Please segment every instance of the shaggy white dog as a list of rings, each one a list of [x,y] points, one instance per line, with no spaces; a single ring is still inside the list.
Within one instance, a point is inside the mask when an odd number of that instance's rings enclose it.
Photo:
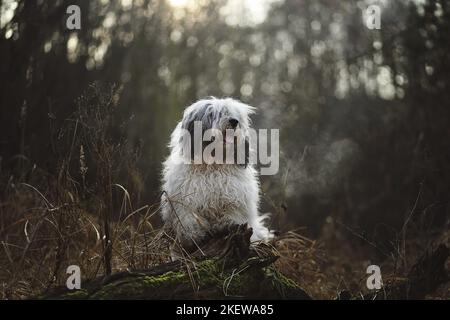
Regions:
[[[254,113],[254,108],[238,101],[229,98],[223,99],[210,98],[196,102],[185,109],[182,121],[178,123],[171,136],[169,157],[164,161],[161,209],[162,218],[173,231],[181,244],[190,245],[206,236],[211,230],[215,230],[232,223],[241,224],[247,223],[253,230],[252,241],[267,240],[273,237],[272,233],[263,223],[266,217],[258,213],[259,197],[259,181],[257,172],[252,165],[247,162],[243,163],[221,164],[214,163],[210,164],[194,161],[198,155],[194,150],[194,126],[201,126],[201,131],[205,133],[208,129],[219,130],[223,135],[223,146],[237,141],[237,137],[245,137],[250,127],[249,115]],[[229,138],[228,132],[231,128],[236,138]],[[201,152],[207,147],[208,143],[201,142]],[[248,153],[248,142],[245,149]]]

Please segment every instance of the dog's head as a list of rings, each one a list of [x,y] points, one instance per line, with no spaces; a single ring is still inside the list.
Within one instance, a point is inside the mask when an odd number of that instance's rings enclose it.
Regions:
[[[248,130],[250,123],[249,115],[253,113],[255,108],[230,98],[222,99],[211,98],[198,101],[185,109],[182,122],[182,128],[187,130],[193,133],[194,127],[194,122],[199,120],[202,124],[202,129],[216,129],[221,131],[225,134],[227,129],[236,130]]]
[[[179,141],[183,148],[190,149],[190,159],[192,160],[197,156],[199,151],[203,152],[211,143],[216,142],[218,137],[220,137],[225,157],[227,152],[229,152],[228,146],[234,147],[234,157],[237,163],[246,165],[248,160],[248,147],[247,133],[251,123],[250,119],[250,115],[254,113],[255,108],[233,99],[229,98],[223,99],[210,98],[195,102],[184,111],[181,127],[182,131],[189,133],[190,141],[181,135]],[[237,159],[239,151],[238,149],[241,142],[245,145],[245,164]],[[197,139],[201,139],[202,150],[193,150]],[[213,133],[210,140],[206,137],[209,133]],[[195,135],[196,130],[201,133],[201,137]],[[186,143],[190,144],[187,147]],[[206,141],[202,138],[205,137]]]

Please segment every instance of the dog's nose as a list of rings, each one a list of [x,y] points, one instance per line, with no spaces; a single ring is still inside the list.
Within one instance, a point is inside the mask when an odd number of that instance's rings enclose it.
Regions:
[[[237,119],[232,118],[228,120],[230,121],[229,122],[233,129],[235,129],[237,126],[239,122]]]

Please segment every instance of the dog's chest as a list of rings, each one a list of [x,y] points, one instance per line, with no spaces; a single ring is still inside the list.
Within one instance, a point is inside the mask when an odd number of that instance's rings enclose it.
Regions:
[[[247,179],[244,172],[236,170],[223,171],[221,170],[213,170],[204,172],[198,171],[190,172],[188,178],[184,182],[184,193],[190,205],[197,213],[217,216],[235,214],[243,214],[247,208],[249,198],[247,193],[248,189]]]

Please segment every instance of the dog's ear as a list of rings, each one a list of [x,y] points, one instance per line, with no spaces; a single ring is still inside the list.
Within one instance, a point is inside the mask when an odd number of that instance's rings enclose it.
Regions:
[[[182,129],[188,130],[189,132],[189,133],[193,134],[194,127],[194,123],[196,120],[196,113],[193,111],[187,112],[187,110],[184,114],[182,121],[182,126],[181,124]]]
[[[200,106],[196,106],[193,108],[189,107],[185,113],[182,122],[182,128],[189,131],[193,136],[194,130],[194,125],[195,121],[202,121],[202,129],[203,131],[211,127],[212,123],[212,114],[208,113],[209,109],[208,107],[212,104],[207,103]]]
[[[195,156],[194,149],[194,136],[195,122],[200,121],[202,125],[201,139],[203,139],[203,135],[206,130],[212,128],[212,114],[209,110],[210,103],[205,103],[201,105],[194,105],[188,108],[185,113],[183,118],[181,127],[189,132],[191,139],[191,158],[193,161]],[[201,145],[204,145],[203,140]]]

